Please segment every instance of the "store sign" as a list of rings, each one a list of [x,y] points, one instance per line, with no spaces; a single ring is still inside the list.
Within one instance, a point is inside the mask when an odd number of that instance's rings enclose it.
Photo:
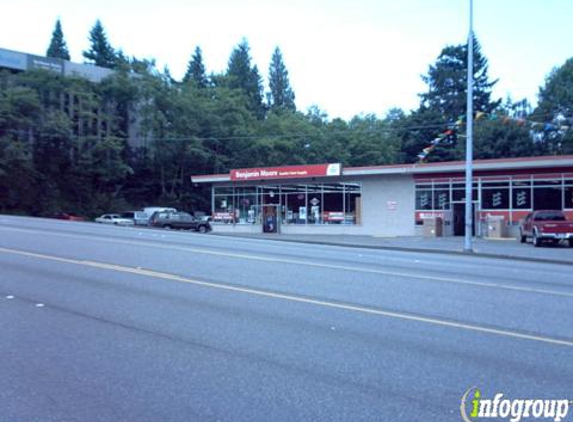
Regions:
[[[58,73],[63,75],[63,61],[60,59],[52,58],[30,55],[28,55],[28,69],[38,69],[50,71]]]
[[[230,180],[235,181],[266,180],[279,179],[290,179],[316,177],[341,176],[341,164],[337,163],[335,164],[305,165],[298,166],[257,168],[245,169],[231,170],[230,175]]]

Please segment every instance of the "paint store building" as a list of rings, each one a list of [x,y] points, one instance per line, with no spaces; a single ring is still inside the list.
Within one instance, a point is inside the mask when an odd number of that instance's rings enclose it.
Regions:
[[[272,232],[294,234],[339,234],[384,236],[443,235],[464,235],[465,195],[465,162],[452,162],[343,168],[340,164],[330,164],[242,169],[231,170],[229,174],[192,176],[192,183],[211,185],[211,212],[215,231],[242,232]],[[497,236],[516,236],[519,220],[533,210],[544,209],[564,210],[573,220],[573,155],[508,159],[476,160],[473,166],[473,189],[474,235],[490,235],[494,226]]]

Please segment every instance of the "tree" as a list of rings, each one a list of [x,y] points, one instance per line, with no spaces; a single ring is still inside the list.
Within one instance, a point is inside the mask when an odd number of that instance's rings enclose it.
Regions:
[[[66,60],[70,60],[70,56],[66,42],[65,42],[60,20],[58,19],[56,22],[55,26],[50,43],[46,53],[47,57],[58,58]]]
[[[274,51],[269,69],[270,100],[270,107],[274,110],[281,109],[294,111],[296,108],[294,101],[295,99],[295,95],[290,85],[288,74],[280,49],[277,46]]]
[[[117,64],[117,56],[115,51],[111,46],[108,40],[100,20],[98,19],[90,32],[90,49],[83,52],[83,56],[90,62],[98,66],[109,68],[115,68]]]
[[[192,57],[190,61],[185,75],[182,81],[186,83],[192,80],[199,88],[205,88],[208,86],[209,82],[203,61],[202,52],[201,48],[197,46]]]
[[[355,166],[391,164],[396,162],[399,154],[399,140],[392,133],[388,131],[388,123],[378,119],[373,115],[367,115],[363,117],[359,116],[354,117],[349,124],[351,135],[350,149],[351,149],[350,165]]]
[[[262,81],[257,66],[251,66],[250,48],[247,41],[243,40],[233,51],[229,60],[227,73],[229,86],[231,88],[243,90],[247,97],[248,101],[248,109],[252,112],[259,118],[264,117],[264,108],[262,98],[262,90],[263,92]]]
[[[547,153],[573,153],[573,132],[571,129],[573,122],[573,58],[569,58],[561,67],[553,69],[546,79],[545,84],[539,91],[539,101],[538,106],[534,112],[534,116],[535,120],[544,123],[540,128],[536,138],[542,141]],[[564,130],[565,127],[569,129]]]
[[[463,45],[447,46],[443,49],[435,64],[430,67],[427,75],[421,77],[428,86],[428,92],[421,94],[421,106],[437,111],[448,121],[456,121],[458,117],[466,113],[467,91],[467,54],[468,44]],[[474,67],[473,72],[474,78],[473,97],[474,110],[490,113],[500,104],[501,100],[491,101],[491,91],[497,80],[489,81],[487,59],[483,56],[479,42],[474,36],[473,44]]]

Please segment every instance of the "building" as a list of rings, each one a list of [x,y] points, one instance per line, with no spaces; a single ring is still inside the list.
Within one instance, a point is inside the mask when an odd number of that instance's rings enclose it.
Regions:
[[[274,167],[232,170],[229,174],[192,176],[193,184],[211,184],[212,214],[215,230],[222,231],[245,232],[276,231],[293,234],[344,234],[390,236],[421,235],[429,222],[441,222],[440,229],[444,235],[464,235],[465,197],[465,161],[422,164],[410,164],[344,168],[339,164]],[[573,155],[561,156],[482,160],[474,160],[473,200],[475,234],[486,234],[491,222],[496,221],[507,236],[515,235],[518,221],[534,209],[562,209],[573,219]]]
[[[99,83],[106,78],[112,76],[115,72],[110,69],[101,67],[91,64],[81,64],[57,58],[44,57],[0,48],[0,68],[15,73],[37,70],[43,70],[51,72],[58,76],[82,78],[93,83]],[[85,98],[72,91],[60,93],[60,107],[75,123],[74,136],[94,136],[99,138],[110,135],[109,130],[112,124],[104,111],[111,105],[98,103],[94,112],[92,103],[98,100],[93,98]],[[139,147],[145,144],[148,134],[141,132],[141,117],[137,107],[128,110],[126,129],[128,136],[128,143],[133,147]]]
[[[51,71],[61,76],[73,77],[72,76],[84,78],[96,83],[113,74],[113,70],[89,64],[80,64],[61,59],[39,56],[0,48],[0,68],[6,69],[17,72],[21,71],[38,70],[38,69]]]

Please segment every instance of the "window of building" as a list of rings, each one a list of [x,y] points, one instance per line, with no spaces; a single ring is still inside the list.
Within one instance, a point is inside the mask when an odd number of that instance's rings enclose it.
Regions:
[[[500,187],[498,188],[494,188],[482,189],[482,197],[481,208],[484,210],[497,210],[508,209],[510,208],[509,193],[509,188],[504,188]]]
[[[551,180],[538,180],[534,181],[533,194],[533,208],[536,210],[563,210],[563,195],[562,180],[557,180],[553,179]]]
[[[524,210],[532,208],[532,196],[531,181],[514,180],[512,183],[512,208],[516,210]]]
[[[567,179],[565,180],[564,193],[564,208],[567,209],[573,209],[573,179]]]
[[[362,189],[360,183],[349,182],[347,183],[308,184],[297,184],[243,187],[213,187],[213,218],[215,223],[253,224],[261,222],[261,208],[268,205],[276,206],[280,215],[281,224],[360,224],[360,204]]]
[[[419,189],[421,190],[416,190],[416,195],[415,199],[416,205],[416,210],[431,210],[433,206],[433,191],[430,189],[423,189],[425,190]]]

